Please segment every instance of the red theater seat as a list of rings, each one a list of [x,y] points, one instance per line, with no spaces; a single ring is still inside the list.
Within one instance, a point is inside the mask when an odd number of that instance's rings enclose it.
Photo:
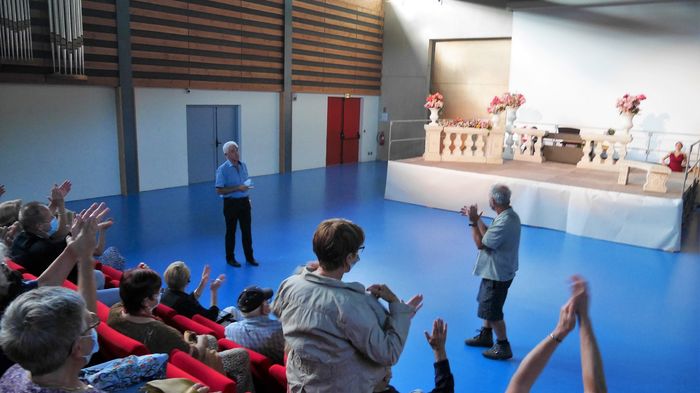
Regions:
[[[225,338],[225,327],[199,314],[195,314],[192,319],[193,321],[198,323],[214,331],[214,336],[218,339]]]
[[[189,374],[171,363],[168,363],[166,369],[166,378],[184,378],[192,381],[196,383],[203,383],[202,381]]]
[[[8,266],[9,267],[13,270],[21,272],[21,273],[25,273],[26,271],[26,269],[22,266],[14,262],[8,258],[5,261]]]
[[[110,309],[111,308],[107,306],[103,303],[97,300],[96,305],[96,313],[101,321],[104,323],[107,321],[109,315]]]
[[[116,358],[122,358],[131,355],[143,355],[151,353],[145,346],[145,345],[131,338],[124,335],[110,327],[105,323],[101,323],[96,328],[100,345],[100,351],[105,357],[107,361]]]
[[[171,320],[173,316],[177,315],[177,312],[173,309],[161,303],[156,306],[156,307],[153,311],[153,313],[167,323]]]
[[[99,269],[100,270],[107,276],[115,280],[120,281],[123,274],[123,272],[113,268],[111,266],[100,264],[101,265]]]
[[[208,334],[209,335],[216,336],[214,331],[207,327],[188,318],[178,314],[179,315],[174,315],[168,324],[173,327],[184,333],[186,330],[192,331],[200,335]]]
[[[277,364],[273,364],[269,369],[269,373],[271,377],[277,384],[279,388],[283,389],[282,391],[286,390],[287,385],[286,370],[284,366]]]
[[[263,355],[250,349],[243,347],[234,341],[223,338],[218,340],[220,350],[224,350],[238,348],[243,348],[249,353],[251,372],[255,381],[256,386],[267,387],[270,379],[269,372],[269,368],[273,363],[270,359]],[[264,389],[259,390],[272,392],[274,390]]]
[[[206,385],[210,387],[212,391],[226,393],[236,393],[236,383],[226,376],[207,366],[207,365],[192,357],[188,354],[175,348],[170,355],[170,363],[192,375]]]

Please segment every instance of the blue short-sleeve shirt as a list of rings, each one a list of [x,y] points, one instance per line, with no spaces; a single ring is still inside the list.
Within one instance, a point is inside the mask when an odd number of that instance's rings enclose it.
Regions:
[[[220,188],[238,186],[242,185],[249,178],[246,165],[240,160],[237,167],[232,164],[228,159],[223,164],[219,166],[216,172],[215,187]],[[221,195],[222,198],[239,198],[248,197],[248,191],[236,191],[228,194]]]
[[[482,238],[482,243],[484,247],[479,253],[476,264],[474,268],[474,274],[483,278],[499,281],[507,281],[513,279],[518,268],[518,259],[521,225],[519,217],[511,207],[498,214]]]

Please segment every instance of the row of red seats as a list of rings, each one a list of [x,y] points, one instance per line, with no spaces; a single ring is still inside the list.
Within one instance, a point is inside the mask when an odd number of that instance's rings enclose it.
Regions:
[[[225,393],[237,391],[235,381],[212,369],[202,362],[179,350],[174,350],[170,355],[166,377],[171,378],[187,378],[206,385],[213,391],[220,391]],[[109,307],[98,301],[96,310],[99,318],[104,322],[97,327],[98,337],[100,344],[100,355],[104,361],[134,355],[143,355],[151,353],[144,344],[124,335],[108,326],[106,322],[109,314]],[[225,338],[225,331],[224,327],[200,315],[196,315],[191,319],[178,314],[175,310],[160,303],[153,312],[166,323],[182,332],[190,330],[198,334],[208,334],[218,338],[219,350],[223,350],[243,347],[236,343]],[[257,391],[276,393],[286,392],[286,379],[284,367],[279,365],[273,365],[270,359],[250,349],[243,348],[249,353],[251,371]],[[118,287],[122,272],[97,262],[95,267],[102,270],[105,276],[106,282],[110,282],[112,286]],[[8,260],[8,266],[19,271],[26,271],[22,266]],[[78,287],[67,279],[62,286],[76,291]],[[32,274],[24,273],[24,279],[37,279]],[[285,378],[280,380],[280,374]]]

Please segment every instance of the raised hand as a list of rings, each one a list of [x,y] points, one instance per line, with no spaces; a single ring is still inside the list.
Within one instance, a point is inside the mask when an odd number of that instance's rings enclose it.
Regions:
[[[5,186],[1,184],[0,185],[0,196],[2,196],[6,191]]]
[[[395,302],[399,300],[397,296],[384,284],[376,284],[369,286],[366,290],[376,297],[383,299],[389,303]]]
[[[552,333],[557,339],[562,340],[575,328],[576,322],[576,317],[574,301],[572,297],[569,301],[561,307],[560,312],[560,317],[556,327],[553,333]]]
[[[214,291],[218,290],[225,280],[226,276],[224,274],[220,274],[210,285],[210,289]]]
[[[435,319],[433,323],[432,334],[428,334],[427,330],[424,333],[427,341],[433,350],[438,351],[445,351],[445,345],[447,337],[447,325],[442,319],[438,318],[439,319]]]
[[[570,280],[571,282],[571,287],[572,295],[571,299],[575,313],[580,317],[586,318],[588,317],[589,301],[589,294],[587,282],[579,275],[573,275]]]
[[[211,272],[211,268],[210,265],[206,264],[205,265],[202,272],[201,281],[205,283],[209,281],[210,276]]]
[[[74,249],[80,260],[90,260],[97,243],[96,235],[98,226],[95,217],[90,217],[84,218],[79,215],[74,219],[72,236],[66,237],[67,245]]]
[[[406,304],[410,306],[413,310],[411,315],[411,319],[414,316],[423,305],[423,296],[422,294],[418,294],[414,296],[406,303]]]

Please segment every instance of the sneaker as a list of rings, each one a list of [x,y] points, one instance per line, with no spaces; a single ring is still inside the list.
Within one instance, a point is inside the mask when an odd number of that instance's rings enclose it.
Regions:
[[[245,262],[248,264],[252,266],[259,266],[259,263],[254,259],[249,259]]]
[[[465,339],[465,344],[469,346],[480,347],[484,347],[489,348],[493,346],[492,329],[490,328],[482,328],[479,330],[476,330],[480,333],[471,338]]]
[[[509,342],[496,342],[491,348],[487,350],[482,353],[484,357],[495,360],[504,360],[509,359],[513,356]]]
[[[227,259],[227,264],[234,267],[241,267],[241,264],[234,259]]]

